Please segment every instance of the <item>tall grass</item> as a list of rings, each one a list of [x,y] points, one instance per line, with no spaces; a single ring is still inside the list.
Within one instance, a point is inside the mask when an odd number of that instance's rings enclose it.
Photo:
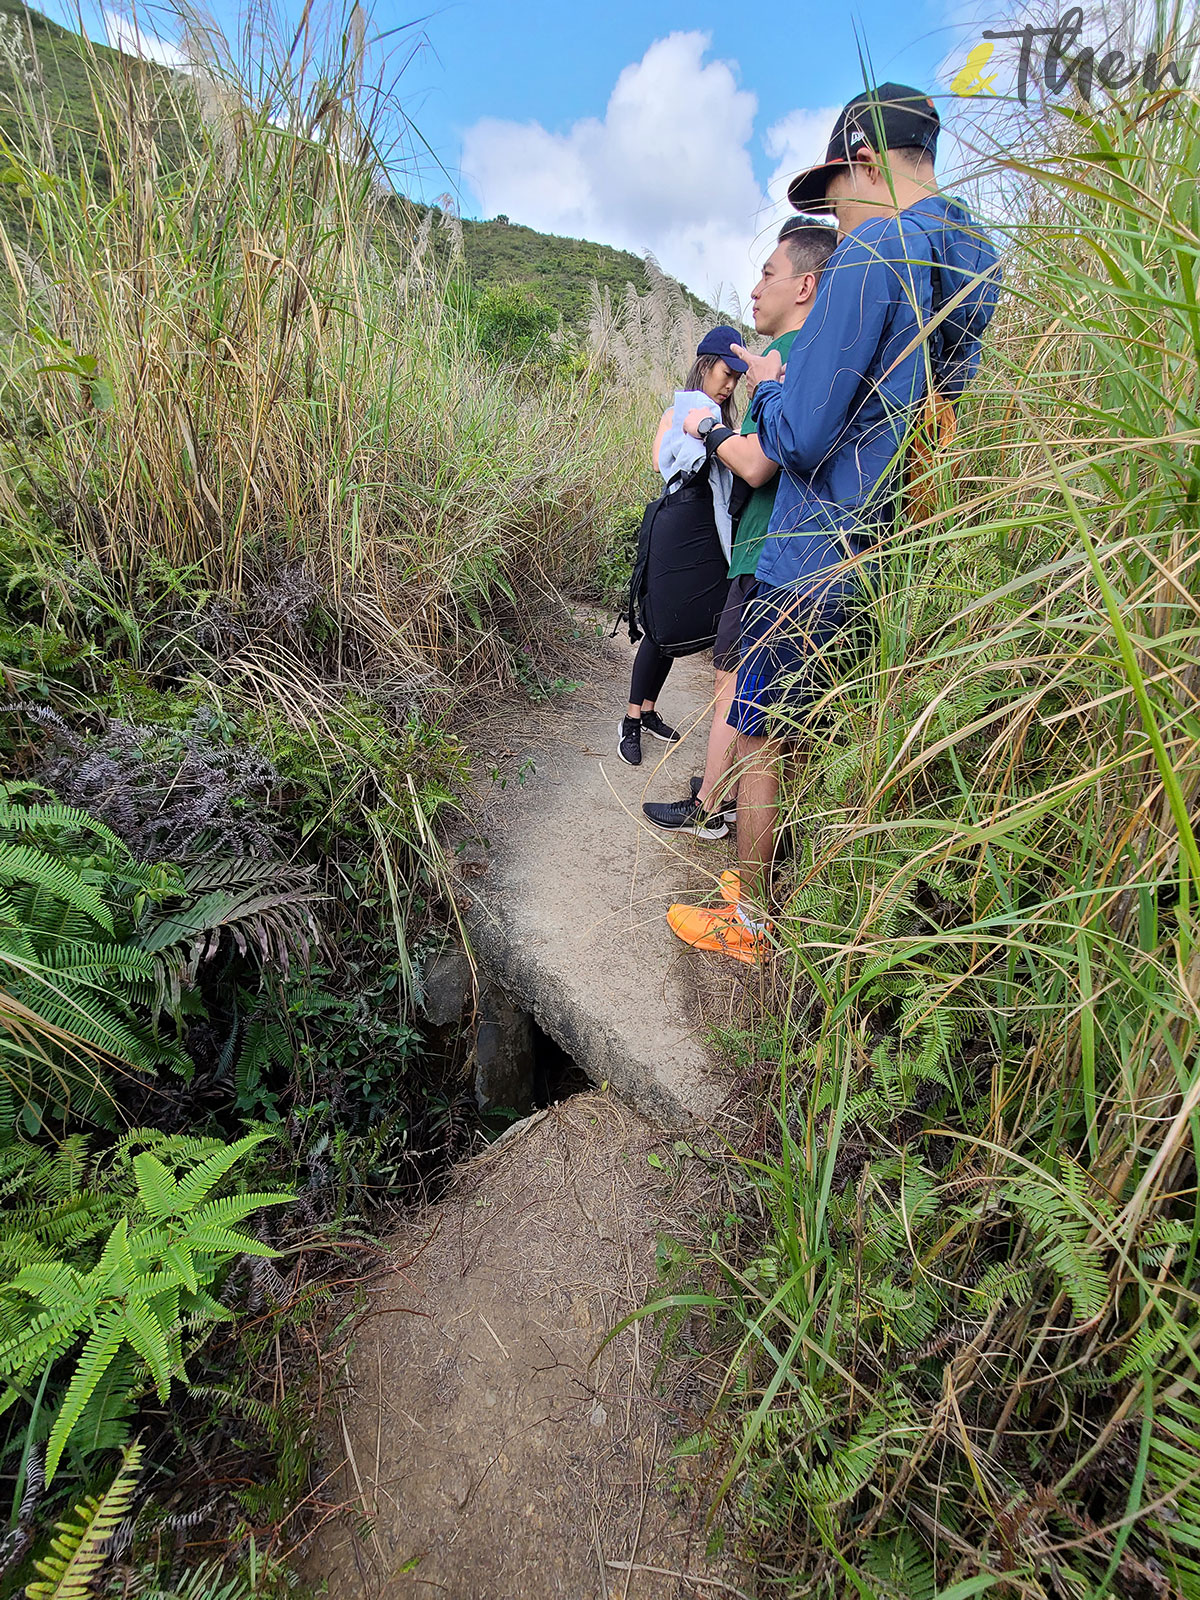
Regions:
[[[52,552],[45,569],[65,615],[89,599],[148,621],[217,594],[237,608],[286,573],[305,572],[330,620],[338,662],[428,665],[464,678],[503,675],[508,661],[496,629],[497,605],[514,626],[566,577],[590,571],[641,471],[618,442],[649,396],[580,355],[532,370],[486,357],[476,337],[453,218],[417,225],[380,143],[396,112],[370,67],[361,11],[320,38],[309,11],[298,32],[281,46],[266,17],[240,48],[190,24],[191,70],[177,74],[80,44],[86,102],[66,107],[32,55],[0,66],[14,130],[7,205],[0,214],[3,321],[0,515],[30,550]],[[50,569],[68,556],[70,578]]]
[[[768,1146],[742,1172],[764,1221],[707,1266],[702,1290],[679,1301],[718,1318],[736,1426],[722,1428],[715,1484],[755,1531],[779,1593],[884,1596],[1200,1596],[1200,1228],[1195,1200],[1200,1117],[1197,793],[1200,780],[1200,100],[1184,93],[1072,123],[1069,155],[1022,169],[1032,202],[1008,252],[1006,304],[952,455],[933,472],[937,509],[892,548],[856,645],[816,715],[791,727],[801,747],[787,799],[795,842],[778,923],[781,954],[757,995],[756,1049],[778,1063]]]
[[[232,1564],[249,1555],[247,1581],[202,1568],[187,1593],[268,1593],[286,1587],[273,1555],[300,1539],[311,1442],[304,1373],[282,1338],[314,1299],[317,1240],[357,1236],[367,1206],[412,1196],[459,1151],[468,1091],[460,1053],[420,1025],[421,978],[456,915],[435,822],[462,792],[466,758],[447,725],[458,694],[510,687],[560,590],[601,582],[619,516],[641,495],[646,450],[659,396],[579,337],[507,340],[504,313],[529,309],[500,293],[481,316],[454,218],[408,207],[383,138],[396,121],[356,7],[324,29],[311,11],[286,35],[262,11],[232,45],[180,12],[190,69],[175,74],[40,27],[0,26],[0,655],[11,704],[1,734],[15,831],[32,789],[73,790],[83,810],[112,816],[110,866],[83,812],[47,806],[70,862],[7,846],[6,939],[26,987],[9,997],[0,1098],[6,1201],[0,1209],[8,1362],[3,1489],[13,1502],[0,1591],[53,1568],[50,1527],[131,1431],[152,1369],[166,1399],[165,1362],[200,1386],[152,1429],[143,1526],[163,1532],[151,1495],[170,1502],[180,1528],[207,1525]],[[158,1328],[130,1289],[131,1342],[72,1428],[64,1352],[85,1344],[81,1382],[99,1380],[86,1305],[50,1347],[22,1271],[38,1260],[69,1276],[92,1272],[100,1223],[133,1233],[160,1213],[128,1176],[128,1161],[210,1157],[209,1132],[227,1141],[258,1118],[272,1125],[271,1168],[302,1170],[292,1279],[268,1278],[270,1309],[217,1352],[195,1349],[208,1322],[165,1293]],[[53,1448],[68,1447],[50,1495],[39,1499],[36,1454],[54,1425]],[[320,951],[290,914],[319,880]],[[134,1587],[172,1580],[175,1557],[154,1547]],[[174,951],[146,923],[164,894],[179,961],[157,967]],[[227,1302],[262,1303],[258,1280],[222,1283]],[[244,1249],[231,1234],[200,1287]],[[140,865],[167,828],[170,864]],[[66,1528],[98,1562],[101,1535]],[[124,1291],[106,1285],[102,1322]],[[263,1584],[254,1539],[272,1554]],[[151,1116],[187,1136],[140,1127]],[[124,1120],[138,1130],[109,1149]]]

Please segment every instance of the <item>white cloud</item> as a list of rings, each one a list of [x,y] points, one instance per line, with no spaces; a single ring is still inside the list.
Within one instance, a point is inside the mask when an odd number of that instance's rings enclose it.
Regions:
[[[764,139],[765,152],[776,164],[768,183],[770,200],[778,206],[785,205],[787,185],[797,172],[822,160],[826,152],[835,121],[841,108],[836,106],[813,110],[802,109],[791,112],[768,129]]]
[[[175,44],[144,32],[134,16],[105,9],[102,13],[108,45],[126,54],[139,57],[176,70],[187,70],[188,62],[185,53]]]
[[[484,119],[465,131],[461,169],[487,216],[502,213],[540,230],[596,239],[636,251],[651,250],[666,270],[709,298],[722,286],[743,297],[757,277],[762,243],[777,209],[756,180],[749,148],[757,109],[757,96],[738,87],[733,63],[705,59],[711,36],[695,31],[674,33],[652,44],[641,60],[626,67],[618,77],[603,117],[578,120],[564,133],[552,133],[539,124]],[[767,151],[782,164],[803,142],[803,119],[826,117],[825,137],[834,114],[795,112],[767,132]]]

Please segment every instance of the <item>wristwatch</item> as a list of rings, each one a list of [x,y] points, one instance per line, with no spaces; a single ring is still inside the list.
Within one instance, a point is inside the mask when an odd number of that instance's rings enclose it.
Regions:
[[[730,438],[735,436],[734,431],[721,423],[713,422],[711,426],[705,430],[703,441],[706,451],[710,457]]]
[[[716,425],[716,420],[710,416],[706,416],[696,425],[698,437],[702,440],[706,440],[709,434]]]

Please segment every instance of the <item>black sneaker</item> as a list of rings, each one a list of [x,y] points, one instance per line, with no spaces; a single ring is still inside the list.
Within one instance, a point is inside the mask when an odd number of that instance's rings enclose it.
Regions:
[[[725,804],[717,814],[723,817],[724,821],[730,825],[735,825],[737,819],[736,800],[727,800]],[[703,775],[693,777],[690,781],[690,791],[693,801],[697,798],[703,783]]]
[[[642,712],[641,724],[643,729],[657,738],[666,742],[680,742],[681,736],[679,732],[665,723],[656,710]]]
[[[617,753],[625,763],[635,766],[640,765],[642,760],[641,745],[641,736],[642,720],[625,715],[618,727],[619,738]]]
[[[728,828],[723,816],[719,814],[709,815],[702,810],[698,798],[694,796],[687,799],[662,803],[644,803],[642,809],[649,821],[664,830],[690,833],[702,839],[718,840],[726,836]]]

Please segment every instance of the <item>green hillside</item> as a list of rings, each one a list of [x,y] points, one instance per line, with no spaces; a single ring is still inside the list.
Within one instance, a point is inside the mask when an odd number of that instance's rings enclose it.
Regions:
[[[462,220],[466,273],[479,289],[494,285],[521,284],[562,315],[567,326],[581,326],[588,316],[592,280],[618,297],[630,282],[641,292],[648,287],[644,262],[638,255],[602,244],[550,235],[499,218],[488,221]],[[22,64],[11,59],[14,52],[28,54],[28,42],[21,37],[29,26],[44,82],[48,109],[61,130],[60,155],[79,142],[86,151],[93,147],[95,120],[79,36],[17,0],[0,0],[0,21],[7,58],[0,60],[0,77]],[[105,166],[102,151],[88,157],[93,178],[103,181]],[[12,110],[0,100],[0,133],[11,133]],[[697,313],[706,313],[703,303],[685,290],[685,297]],[[152,80],[165,70],[148,62],[143,68]],[[101,44],[94,47],[99,56],[114,58],[117,54]],[[414,204],[410,211],[419,218],[427,208]]]
[[[499,217],[487,222],[464,220],[464,246],[468,273],[477,284],[524,283],[541,299],[559,309],[568,325],[585,319],[589,308],[589,286],[592,281],[619,296],[630,281],[641,291],[647,286],[643,260],[630,252],[597,243],[547,235]],[[702,302],[685,290],[685,296],[695,310],[702,313],[706,310]]]

